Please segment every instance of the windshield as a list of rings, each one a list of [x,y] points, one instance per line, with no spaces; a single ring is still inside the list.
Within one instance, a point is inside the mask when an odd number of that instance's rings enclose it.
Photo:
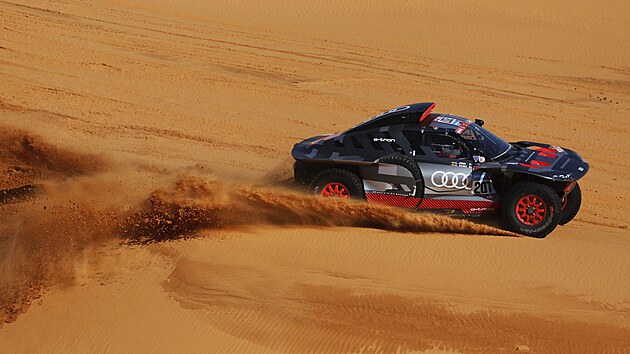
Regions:
[[[467,140],[473,146],[483,153],[488,159],[495,159],[507,153],[510,149],[511,145],[502,139],[485,129],[476,124],[472,123],[461,133],[461,137]]]

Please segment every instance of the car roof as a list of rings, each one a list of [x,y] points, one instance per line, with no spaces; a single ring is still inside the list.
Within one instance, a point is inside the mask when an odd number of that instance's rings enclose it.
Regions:
[[[421,103],[416,103],[402,106],[386,111],[363,122],[351,128],[344,133],[354,132],[367,129],[416,122],[418,122],[426,118],[435,106],[435,103],[431,102],[425,102]]]

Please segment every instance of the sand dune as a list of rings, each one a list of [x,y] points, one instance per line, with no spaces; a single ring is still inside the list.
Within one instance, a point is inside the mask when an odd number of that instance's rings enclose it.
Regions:
[[[630,6],[624,1],[587,2],[409,1],[292,1],[71,1],[55,2],[34,0],[0,2],[0,191],[12,191],[0,195],[0,348],[9,352],[165,351],[174,352],[387,352],[398,351],[441,352],[625,352],[630,348],[630,265],[629,162],[630,66]],[[511,140],[545,141],[578,150],[590,163],[591,170],[581,183],[585,203],[575,220],[542,240],[504,236],[486,220],[465,221],[357,204],[328,204],[290,190],[290,149],[296,141],[316,134],[339,131],[388,108],[409,102],[436,101],[438,111],[483,118],[492,130]],[[34,184],[36,191],[15,189]]]

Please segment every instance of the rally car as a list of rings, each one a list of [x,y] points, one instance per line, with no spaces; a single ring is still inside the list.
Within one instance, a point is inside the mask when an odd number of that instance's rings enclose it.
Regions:
[[[432,210],[467,216],[478,216],[484,214],[500,214],[506,228],[518,233],[534,237],[546,237],[558,224],[563,225],[574,219],[581,205],[581,192],[577,181],[587,173],[589,165],[578,153],[563,147],[524,141],[508,143],[483,127],[484,122],[478,119],[472,120],[448,114],[431,113],[436,104],[429,102],[406,105],[384,112],[341,133],[313,137],[296,144],[293,149],[295,180],[313,193],[326,197],[351,198],[363,199],[370,203],[421,210]]]

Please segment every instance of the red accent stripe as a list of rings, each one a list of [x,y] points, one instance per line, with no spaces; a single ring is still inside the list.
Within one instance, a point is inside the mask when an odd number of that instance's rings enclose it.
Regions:
[[[540,169],[541,167],[536,165],[532,165],[523,163],[520,163],[518,164],[524,167],[531,168]]]
[[[418,209],[436,209],[459,210],[467,214],[473,214],[494,213],[498,212],[498,208],[499,204],[497,202],[489,201],[459,200],[431,199],[423,199]],[[366,193],[366,197],[369,203],[398,207],[414,208],[420,200],[419,198],[377,193]]]
[[[551,164],[549,163],[537,160],[532,160],[531,163],[532,165],[543,166],[550,166]]]
[[[400,207],[414,208],[418,203],[420,199],[418,198],[387,194],[371,193],[366,193],[366,197],[369,203],[371,203],[389,206]]]
[[[558,157],[558,155],[553,153],[541,152],[539,152],[538,156],[545,157],[554,158],[552,159],[557,159]]]
[[[546,157],[554,158],[554,159],[558,158],[557,152],[558,151],[547,148],[535,146],[530,146],[529,149],[534,150],[539,152],[539,156]]]
[[[420,122],[422,122],[431,112],[434,108],[435,107],[435,103],[434,102],[431,106],[424,111],[419,121]]]
[[[492,201],[457,200],[431,199],[423,199],[422,203],[420,204],[419,209],[451,209],[460,210],[466,214],[475,213],[473,214],[494,213],[498,212],[499,203]],[[479,209],[481,210],[474,210]]]
[[[532,150],[533,150],[550,153],[558,153],[556,152],[558,151],[547,148],[538,146],[529,146],[528,148]]]

